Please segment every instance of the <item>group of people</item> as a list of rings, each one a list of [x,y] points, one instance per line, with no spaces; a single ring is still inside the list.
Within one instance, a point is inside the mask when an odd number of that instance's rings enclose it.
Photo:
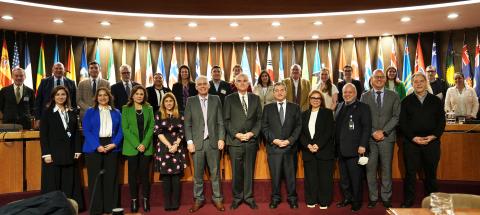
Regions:
[[[305,176],[305,198],[307,207],[326,209],[332,202],[334,163],[338,159],[340,175],[340,186],[343,196],[337,207],[351,206],[353,212],[361,209],[363,180],[366,176],[369,192],[368,208],[373,208],[381,200],[385,207],[391,207],[393,149],[396,139],[397,127],[403,135],[403,153],[405,168],[403,207],[411,207],[415,198],[416,171],[420,168],[424,169],[426,194],[437,191],[436,171],[440,157],[440,138],[445,128],[445,111],[454,111],[469,118],[475,118],[478,110],[478,100],[474,90],[464,84],[463,75],[455,74],[456,85],[447,90],[445,82],[437,78],[434,67],[427,67],[427,74],[415,73],[412,77],[413,92],[407,94],[404,84],[398,80],[396,68],[390,67],[385,71],[376,69],[370,81],[371,89],[364,92],[362,84],[351,77],[352,67],[347,65],[343,70],[345,79],[334,86],[328,69],[322,69],[318,85],[301,78],[301,67],[297,63],[290,68],[290,78],[275,83],[266,71],[262,71],[253,89],[239,64],[233,67],[234,79],[231,83],[221,80],[222,69],[218,66],[211,67],[212,81],[201,75],[193,82],[189,66],[179,66],[178,78],[171,90],[163,85],[164,77],[159,73],[154,74],[154,85],[146,88],[131,80],[131,67],[125,64],[120,67],[121,81],[110,87],[108,82],[100,77],[101,66],[96,61],[89,63],[89,77],[78,84],[64,76],[65,70],[62,63],[54,64],[51,76],[42,80],[35,99],[32,90],[23,84],[25,73],[20,67],[13,70],[14,84],[0,90],[0,110],[3,114],[3,123],[18,123],[30,129],[32,116],[36,119],[34,127],[40,128],[42,155],[42,193],[59,190],[83,205],[78,161],[83,155],[87,169],[90,199],[95,199],[90,206],[92,214],[109,213],[120,204],[118,181],[121,157],[128,161],[128,180],[132,212],[137,212],[141,203],[145,212],[150,211],[150,166],[153,160],[154,171],[160,172],[163,188],[165,210],[178,210],[180,203],[180,181],[187,164],[187,153],[191,153],[193,160],[193,196],[195,200],[189,212],[193,213],[205,205],[204,184],[204,170],[208,168],[214,206],[220,211],[225,211],[220,179],[221,149],[229,152],[232,168],[232,187],[233,199],[230,209],[236,209],[243,203],[254,209],[258,208],[253,196],[253,183],[256,154],[261,141],[266,145],[272,189],[270,208],[277,208],[281,201],[280,186],[283,178],[286,183],[288,205],[292,208],[298,208],[296,179],[298,152],[302,152]],[[377,175],[380,176],[380,195],[378,190]],[[138,196],[141,183],[142,197]]]

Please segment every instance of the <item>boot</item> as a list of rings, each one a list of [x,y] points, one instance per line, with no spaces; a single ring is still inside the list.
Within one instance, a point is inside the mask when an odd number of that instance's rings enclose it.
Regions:
[[[143,200],[143,208],[144,212],[148,212],[150,211],[150,207],[149,198],[144,197]]]

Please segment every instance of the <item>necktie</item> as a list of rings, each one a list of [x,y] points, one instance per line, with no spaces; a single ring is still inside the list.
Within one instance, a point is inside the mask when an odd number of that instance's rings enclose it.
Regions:
[[[285,120],[284,113],[283,102],[278,103],[280,104],[280,110],[279,112],[281,124],[283,127],[284,121]]]
[[[208,131],[207,116],[208,118],[207,111],[207,104],[206,106],[207,99],[205,98],[201,98],[202,104],[201,109],[202,107],[202,112],[204,120],[204,139],[208,139],[207,138],[209,134],[208,135]]]
[[[381,98],[381,93],[383,92],[379,91],[376,91],[377,96],[376,99],[377,107],[380,109],[382,107]]]
[[[127,83],[125,83],[125,87],[127,95],[127,96],[131,96],[130,95],[131,90],[129,84]]]
[[[60,79],[57,79],[56,82],[56,86],[60,86],[61,84]]]
[[[243,95],[242,98],[242,104],[245,115],[247,116],[248,110],[248,109],[245,99],[245,95]]]
[[[20,88],[18,85],[16,88],[16,93],[15,94],[16,98],[16,102],[19,103],[21,99]]]
[[[97,86],[96,85],[96,79],[93,79],[92,91],[92,95],[95,95]]]

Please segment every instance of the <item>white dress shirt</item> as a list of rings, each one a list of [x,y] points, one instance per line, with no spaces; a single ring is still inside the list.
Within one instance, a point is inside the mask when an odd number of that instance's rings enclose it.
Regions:
[[[108,137],[112,137],[112,120],[110,111],[113,109],[109,106],[105,107],[100,107],[99,105],[100,122],[99,137],[101,138]]]
[[[308,127],[309,130],[312,140],[315,134],[315,127],[318,114],[318,111],[313,112],[313,110],[310,115],[308,126]]]
[[[240,92],[238,93],[241,104],[243,101],[242,102],[242,97],[244,97],[245,103],[247,109],[248,111],[248,93],[245,93],[243,96]]]

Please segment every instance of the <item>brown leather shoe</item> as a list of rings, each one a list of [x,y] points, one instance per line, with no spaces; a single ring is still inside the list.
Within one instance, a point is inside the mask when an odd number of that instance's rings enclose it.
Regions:
[[[197,211],[202,207],[203,207],[204,204],[200,202],[195,202],[194,204],[189,210],[190,213],[193,213]]]
[[[225,210],[224,206],[222,202],[214,202],[214,205],[218,211],[225,211]]]

